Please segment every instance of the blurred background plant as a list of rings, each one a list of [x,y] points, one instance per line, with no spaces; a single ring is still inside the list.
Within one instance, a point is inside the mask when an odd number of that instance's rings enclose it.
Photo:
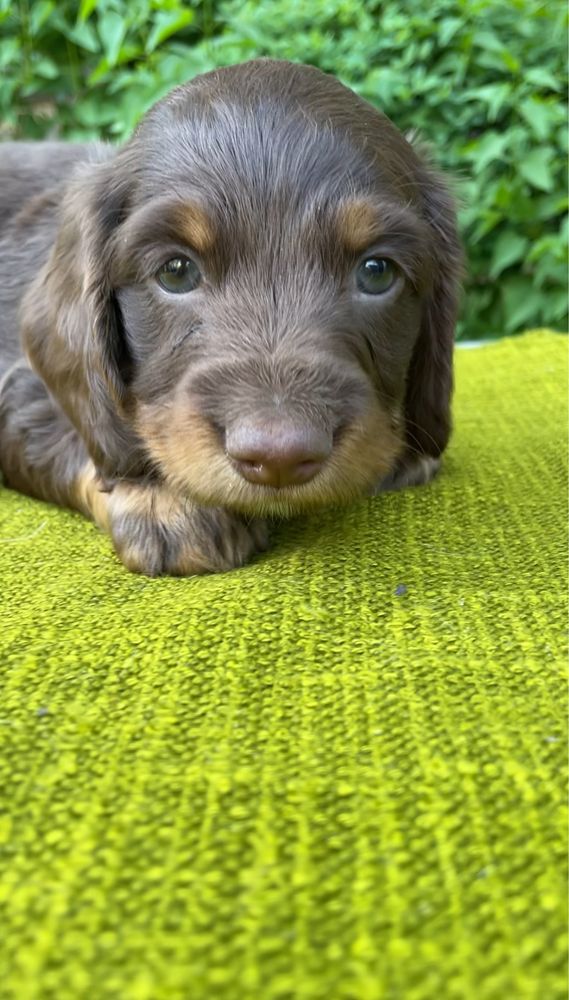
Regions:
[[[0,138],[126,139],[143,112],[172,87],[207,69],[261,55],[307,62],[332,73],[388,114],[402,130],[416,130],[432,145],[436,161],[454,176],[461,205],[461,228],[468,255],[468,277],[459,336],[470,339],[499,336],[537,325],[567,330],[567,243],[566,6],[564,0],[432,0],[428,6],[421,0],[280,0],[191,0],[0,0]]]

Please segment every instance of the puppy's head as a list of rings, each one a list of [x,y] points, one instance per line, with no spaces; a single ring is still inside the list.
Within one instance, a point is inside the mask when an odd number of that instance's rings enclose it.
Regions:
[[[84,380],[84,394],[98,415],[99,464],[108,475],[120,475],[127,460],[149,464],[176,489],[202,503],[256,513],[286,514],[346,500],[375,486],[406,449],[438,456],[448,438],[452,348],[459,255],[452,204],[442,184],[390,122],[333,79],[305,66],[261,61],[208,74],[176,90],[148,114],[129,144],[99,169],[92,185],[83,233],[85,277],[81,288],[91,311],[82,360],[96,371]],[[103,432],[103,413],[109,416],[109,428]]]

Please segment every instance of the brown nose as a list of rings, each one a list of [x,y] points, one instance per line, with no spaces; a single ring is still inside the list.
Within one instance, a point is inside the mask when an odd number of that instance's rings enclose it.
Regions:
[[[277,424],[262,426],[255,423],[242,423],[228,430],[226,434],[226,452],[243,478],[252,483],[265,485],[277,488],[305,483],[312,479],[321,468],[331,449],[331,441],[326,433],[312,428],[299,428],[288,425]]]

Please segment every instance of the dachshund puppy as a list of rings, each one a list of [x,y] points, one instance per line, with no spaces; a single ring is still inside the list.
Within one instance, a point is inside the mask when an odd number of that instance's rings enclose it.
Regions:
[[[267,545],[266,517],[294,515],[384,489],[427,482],[436,471],[449,436],[453,341],[461,263],[454,207],[444,182],[388,119],[334,79],[309,66],[262,59],[208,73],[174,90],[148,113],[125,146],[8,143],[0,146],[0,468],[8,487],[82,511],[108,532],[126,567],[145,574],[194,574],[238,567]]]

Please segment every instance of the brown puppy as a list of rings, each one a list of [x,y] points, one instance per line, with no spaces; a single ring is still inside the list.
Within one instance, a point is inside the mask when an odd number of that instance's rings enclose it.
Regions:
[[[288,515],[346,501],[366,492],[429,480],[449,437],[453,339],[461,259],[453,203],[442,180],[386,118],[332,78],[308,66],[261,60],[208,73],[176,89],[148,113],[130,141],[118,151],[101,145],[4,144],[0,151],[0,466],[8,486],[83,511],[109,531],[119,556],[130,569],[149,574],[190,574],[239,566],[267,543],[263,517]]]

